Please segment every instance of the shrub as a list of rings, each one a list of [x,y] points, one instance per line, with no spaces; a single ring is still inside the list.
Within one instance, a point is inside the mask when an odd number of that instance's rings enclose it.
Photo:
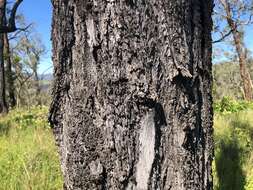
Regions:
[[[222,99],[214,103],[214,110],[216,113],[227,114],[234,113],[249,109],[253,109],[253,102],[243,101],[244,100],[237,101],[228,96],[224,96]]]

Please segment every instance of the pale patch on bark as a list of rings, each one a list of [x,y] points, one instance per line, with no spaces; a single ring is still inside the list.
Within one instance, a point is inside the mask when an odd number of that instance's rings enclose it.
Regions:
[[[103,167],[99,160],[95,160],[97,161],[93,161],[89,164],[90,172],[92,175],[99,176],[103,171]]]
[[[96,37],[96,32],[94,22],[92,18],[90,17],[86,20],[86,24],[88,35],[88,39],[87,41],[91,49],[92,48],[93,50],[93,47],[97,45],[96,39],[95,35]]]
[[[137,171],[136,175],[137,189],[140,190],[144,190],[148,189],[148,183],[150,174],[152,167],[153,162],[155,155],[155,127],[154,116],[155,112],[153,109],[152,112],[148,112],[144,118],[141,123],[140,136],[139,135],[140,147],[140,151],[139,160],[137,164]]]
[[[88,36],[88,37],[87,41],[90,48],[90,52],[92,52],[94,50],[94,46],[97,46],[98,44],[96,37],[96,30],[94,20],[90,17],[92,16],[88,16],[88,19],[86,21],[86,25]],[[87,69],[88,75],[92,81],[96,83],[97,81],[97,71],[94,58],[91,58],[91,62],[85,66]],[[88,56],[92,57],[92,54]]]

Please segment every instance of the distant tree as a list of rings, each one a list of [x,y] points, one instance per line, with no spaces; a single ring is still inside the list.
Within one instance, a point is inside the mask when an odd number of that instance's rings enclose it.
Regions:
[[[44,45],[42,43],[39,36],[37,35],[32,35],[28,36],[23,37],[17,42],[16,51],[24,65],[22,66],[24,67],[21,68],[26,68],[26,77],[24,78],[28,77],[28,78],[27,82],[31,82],[31,79],[33,82],[33,89],[35,90],[36,104],[37,105],[41,105],[40,94],[41,93],[40,80],[38,72],[38,65],[39,67],[41,57],[46,53],[46,49]],[[19,72],[23,72],[23,70],[21,69]]]
[[[54,13],[52,34],[53,46],[54,76],[53,100],[50,111],[50,121],[60,151],[65,190],[170,190],[212,190],[211,164],[213,155],[212,124],[212,103],[211,88],[212,84],[211,59],[212,49],[211,38],[212,22],[211,17],[213,4],[213,0],[134,0],[115,1],[53,0]]]
[[[29,89],[33,88],[32,87],[32,76],[33,76],[29,69],[27,69],[27,68],[23,62],[22,58],[17,54],[16,53],[12,55],[13,64],[15,67],[15,85],[16,95],[17,107],[26,106],[30,106],[33,99]]]
[[[7,17],[6,14],[6,5],[7,1],[5,0],[0,0],[0,113],[3,113],[8,112],[8,106],[6,102],[5,82],[4,61],[4,34],[13,32],[17,30],[16,23],[15,19],[17,10],[19,6],[23,0],[16,0],[16,1],[13,6],[8,17],[10,19],[6,20]]]
[[[29,36],[33,32],[34,28],[32,27],[35,25],[31,24],[27,25],[24,17],[22,14],[18,14],[17,16],[16,14],[16,20],[17,24],[21,27],[19,29],[12,33],[4,33],[4,42],[5,72],[6,89],[7,95],[7,100],[8,106],[12,108],[16,106],[16,93],[15,84],[16,78],[15,67],[13,64],[13,57],[15,57],[15,49],[18,45],[23,37]],[[7,6],[7,12],[10,11]]]
[[[233,45],[234,45],[239,62],[240,74],[243,85],[244,99],[248,100],[252,100],[253,96],[253,89],[251,77],[247,67],[247,50],[243,41],[244,37],[244,26],[252,24],[252,0],[216,0],[215,3],[216,6],[215,11],[215,16],[217,23],[214,31],[218,31],[220,34],[220,38],[215,40],[214,39],[214,43],[222,42],[231,36],[233,41]],[[225,23],[221,21],[227,21]]]

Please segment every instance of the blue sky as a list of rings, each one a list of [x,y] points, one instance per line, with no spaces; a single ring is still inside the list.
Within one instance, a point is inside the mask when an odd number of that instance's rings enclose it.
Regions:
[[[36,32],[41,36],[43,43],[46,47],[47,50],[47,54],[42,58],[41,63],[39,69],[39,73],[43,73],[44,72],[48,73],[52,72],[51,50],[52,49],[51,44],[50,38],[51,28],[51,23],[52,9],[51,0],[24,0],[20,6],[18,10],[20,13],[24,14],[27,23],[35,23]],[[51,67],[51,69],[47,69]]]
[[[51,49],[52,49],[51,44],[50,38],[51,28],[51,23],[52,9],[51,0],[24,0],[20,7],[18,11],[24,14],[27,21],[27,23],[32,23],[32,22],[36,24],[35,27],[37,32],[41,35],[42,39],[43,42],[47,49],[47,54],[43,57],[39,68],[39,72],[42,73],[46,71],[46,73],[48,73],[52,72]],[[253,27],[251,26],[246,28],[245,43],[248,49],[249,48],[253,53],[253,39],[252,35],[253,31]],[[228,48],[225,44],[220,44],[221,47],[226,50]],[[50,68],[49,70],[47,69]]]
[[[253,53],[253,34],[252,36],[253,32],[253,26],[251,25],[252,26],[248,26],[246,29],[245,43],[248,49],[249,48]]]
[[[232,35],[229,36],[229,38],[228,36],[224,42],[216,43],[214,44],[213,49],[216,55],[217,51],[219,55],[220,56],[214,56],[213,63],[218,63],[224,61],[229,61],[231,57],[227,56],[228,55],[223,53],[228,51],[229,55],[234,56],[235,54],[235,48],[231,45]],[[251,24],[252,25],[244,26],[243,31],[245,32],[244,35],[244,44],[251,54],[252,57],[253,53],[253,39],[252,35],[253,31],[253,25]],[[221,39],[220,38],[220,36],[217,36],[217,33],[214,33],[213,36],[213,40]],[[227,26],[227,22],[225,21],[223,21],[220,23],[221,25],[222,30],[226,24]]]

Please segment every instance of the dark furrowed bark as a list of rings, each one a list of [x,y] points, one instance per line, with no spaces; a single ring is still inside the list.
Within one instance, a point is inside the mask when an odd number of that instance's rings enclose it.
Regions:
[[[131,189],[135,190],[158,189],[166,190],[207,189],[212,189],[211,164],[213,153],[212,130],[211,65],[211,35],[212,23],[211,19],[212,1],[195,0],[191,1],[158,0],[140,1],[129,0],[121,1],[112,1],[53,0],[54,13],[52,34],[54,53],[55,80],[53,92],[53,100],[50,112],[50,121],[60,150],[62,170],[64,175],[65,189]]]
[[[0,33],[0,113],[4,113],[8,112],[8,108],[5,97],[5,78],[4,61],[4,34],[2,33]],[[5,24],[5,19],[6,1],[4,0],[0,0],[0,28],[2,28]]]
[[[6,66],[6,84],[8,95],[8,102],[10,107],[13,108],[16,106],[15,89],[14,82],[14,78],[12,70],[12,65],[10,49],[9,44],[8,34],[6,33],[2,35],[4,35],[4,47]]]

